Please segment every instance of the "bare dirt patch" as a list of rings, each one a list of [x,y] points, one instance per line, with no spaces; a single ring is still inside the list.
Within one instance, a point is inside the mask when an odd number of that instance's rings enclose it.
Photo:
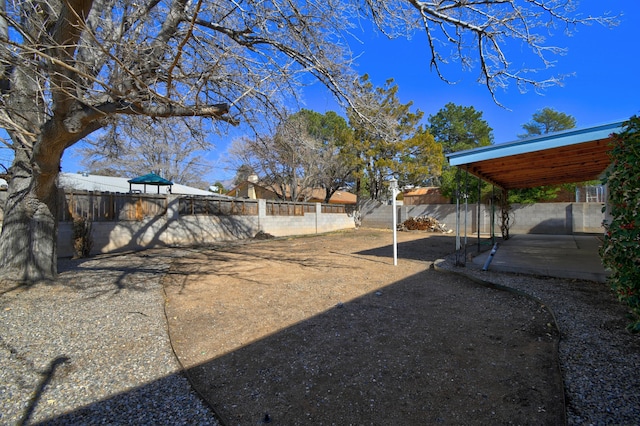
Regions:
[[[284,425],[359,424],[564,424],[565,414],[562,381],[557,361],[557,331],[548,310],[533,300],[504,291],[487,288],[462,277],[431,269],[432,262],[454,251],[454,237],[418,231],[398,233],[398,266],[392,264],[392,232],[361,229],[312,237],[266,240],[196,249],[175,261],[165,279],[170,336],[176,353],[194,387],[203,395],[225,424],[253,425],[267,422]]]

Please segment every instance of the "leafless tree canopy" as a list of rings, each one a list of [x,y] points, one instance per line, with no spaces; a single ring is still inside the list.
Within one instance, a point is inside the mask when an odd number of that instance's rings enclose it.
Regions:
[[[571,34],[578,25],[588,25],[595,23],[607,26],[617,25],[616,17],[610,15],[590,16],[579,14],[577,0],[436,0],[426,1],[412,0],[389,2],[367,1],[375,22],[383,31],[392,36],[404,35],[420,28],[425,32],[431,56],[430,66],[443,80],[448,81],[444,68],[451,61],[460,67],[478,69],[478,81],[486,86],[497,103],[496,90],[515,82],[520,90],[541,89],[561,82],[562,77],[539,71],[553,66],[555,56],[565,52],[561,45],[548,44],[548,37],[560,34]],[[530,53],[526,67],[511,62],[511,52],[517,49],[520,53],[528,48]]]
[[[192,118],[168,118],[161,121],[126,116],[121,126],[111,126],[100,132],[99,136],[84,143],[79,152],[84,170],[94,174],[112,176],[133,177],[148,173],[155,173],[173,182],[205,189],[210,185],[204,178],[214,166],[203,155],[214,147],[207,139],[199,122]]]
[[[572,30],[579,23],[613,23],[611,18],[581,16],[574,11],[577,2],[569,0],[512,0],[424,1],[410,0],[349,2],[341,0],[279,1],[95,0],[2,0],[7,2],[0,21],[1,57],[5,77],[2,86],[12,99],[3,102],[1,124],[13,134],[20,135],[25,143],[33,144],[44,124],[51,125],[49,119],[54,116],[64,128],[66,146],[101,126],[101,118],[114,113],[147,115],[157,117],[199,115],[232,122],[255,113],[263,113],[311,73],[343,99],[349,99],[348,83],[352,77],[348,71],[350,56],[344,35],[361,18],[372,19],[383,32],[392,37],[408,35],[420,29],[427,33],[432,67],[446,80],[440,68],[449,60],[466,66],[478,65],[480,79],[492,92],[513,80],[522,86],[542,87],[558,81],[554,76],[535,81],[526,71],[510,63],[507,49],[513,41],[528,46],[543,68],[552,64],[548,53],[560,53],[562,49],[546,44],[546,36],[551,32]]]
[[[290,117],[279,125],[274,135],[260,135],[253,138],[245,137],[234,141],[230,150],[232,157],[241,164],[249,165],[259,176],[263,184],[274,187],[283,199],[299,200],[304,189],[313,188],[316,183],[317,176],[314,172],[315,163],[318,159],[317,148],[319,142],[309,134],[306,120],[302,117]]]

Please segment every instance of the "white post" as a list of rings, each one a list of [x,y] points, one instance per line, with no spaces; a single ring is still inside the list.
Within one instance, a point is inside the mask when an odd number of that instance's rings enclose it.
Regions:
[[[397,183],[398,183],[397,179],[393,178],[390,181],[390,187],[392,194],[392,206],[393,212],[392,210],[393,224],[393,262],[394,266],[397,266],[397,216],[396,199],[398,192],[398,187]]]

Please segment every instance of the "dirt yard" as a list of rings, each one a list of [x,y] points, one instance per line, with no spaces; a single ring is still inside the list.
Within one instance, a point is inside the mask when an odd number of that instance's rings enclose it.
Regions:
[[[454,236],[417,231],[398,233],[398,266],[393,265],[392,232],[361,229],[313,237],[265,240],[196,249],[183,258],[176,259],[165,281],[169,330],[174,348],[193,385],[215,410],[224,424],[331,425],[523,424],[554,425],[565,424],[563,389],[557,358],[558,334],[549,311],[532,300],[504,291],[487,288],[462,277],[432,269],[432,262],[454,251]]]

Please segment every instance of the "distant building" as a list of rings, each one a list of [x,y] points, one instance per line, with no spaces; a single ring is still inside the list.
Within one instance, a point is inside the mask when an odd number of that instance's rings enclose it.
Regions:
[[[259,182],[256,176],[250,176],[248,180],[240,184],[226,193],[229,196],[240,198],[274,200],[291,199],[290,192],[288,189],[284,197],[280,196],[281,190],[273,185],[265,185]],[[334,192],[329,201],[330,204],[339,204],[356,205],[356,195],[342,190]],[[325,190],[321,188],[316,188],[310,191],[302,191],[302,197],[299,201],[305,200],[307,202],[324,202],[325,196]]]
[[[403,197],[404,205],[413,205],[436,204],[450,204],[451,200],[440,193],[440,187],[419,187],[417,188],[413,188],[403,193]]]

